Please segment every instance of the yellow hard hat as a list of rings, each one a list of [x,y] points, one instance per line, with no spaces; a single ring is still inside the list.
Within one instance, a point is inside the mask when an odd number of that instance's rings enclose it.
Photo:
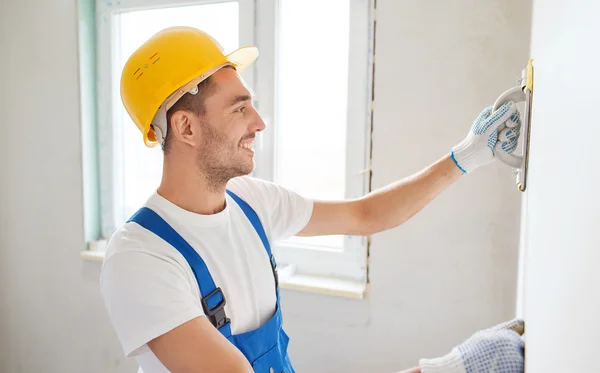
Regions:
[[[149,147],[159,145],[166,135],[166,114],[176,101],[188,92],[195,94],[199,83],[224,66],[229,65],[236,67],[237,71],[242,71],[258,57],[257,47],[243,47],[229,54],[225,55],[219,43],[208,34],[195,28],[178,26],[164,29],[153,36],[143,44],[129,57],[122,71],[120,86],[121,99],[127,112],[143,135],[144,143]]]

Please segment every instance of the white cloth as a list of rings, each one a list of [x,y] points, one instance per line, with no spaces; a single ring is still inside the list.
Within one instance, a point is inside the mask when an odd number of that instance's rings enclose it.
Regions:
[[[157,236],[135,223],[127,223],[114,233],[108,244],[100,278],[101,292],[111,321],[127,357],[135,357],[144,373],[168,372],[147,346],[147,342],[196,317],[203,315],[198,285],[188,263],[177,250]],[[155,193],[144,204],[160,215],[200,254],[209,269],[216,286],[221,287],[226,299],[225,311],[231,322],[232,333],[237,334],[256,329],[269,319],[275,311],[276,300],[273,274],[265,248],[250,222],[233,199],[226,194],[226,207],[222,212],[211,215],[200,215],[182,209]],[[230,180],[228,188],[248,203],[256,212],[261,220],[270,243],[295,235],[306,225],[312,213],[313,202],[295,193],[269,182],[245,176]]]

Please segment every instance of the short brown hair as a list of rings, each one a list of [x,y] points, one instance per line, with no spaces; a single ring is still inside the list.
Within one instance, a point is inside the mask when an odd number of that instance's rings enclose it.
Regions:
[[[162,145],[162,149],[165,154],[169,152],[171,144],[171,120],[172,116],[176,111],[183,110],[191,112],[196,115],[201,116],[206,113],[205,99],[215,93],[216,89],[216,85],[210,75],[209,77],[198,84],[198,92],[194,95],[187,93],[172,106],[167,112],[167,133],[164,141]],[[223,68],[236,68],[230,65],[227,65]]]

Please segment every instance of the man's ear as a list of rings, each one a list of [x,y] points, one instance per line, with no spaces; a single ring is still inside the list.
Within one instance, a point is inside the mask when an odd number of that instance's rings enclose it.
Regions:
[[[181,142],[193,146],[195,146],[198,139],[197,138],[198,133],[192,124],[193,115],[191,112],[184,110],[179,110],[172,114],[170,121],[170,130],[172,131],[171,136]]]

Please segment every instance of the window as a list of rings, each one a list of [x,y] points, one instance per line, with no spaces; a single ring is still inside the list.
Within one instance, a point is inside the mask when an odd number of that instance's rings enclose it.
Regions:
[[[99,93],[99,138],[102,228],[103,237],[107,237],[140,207],[160,182],[162,167],[162,151],[158,148],[147,149],[141,140],[140,134],[122,106],[119,91],[120,74],[125,62],[134,50],[152,35],[164,28],[177,25],[191,26],[203,29],[215,37],[226,50],[233,50],[244,44],[253,43],[253,0],[247,0],[212,2],[197,2],[193,4],[183,1],[159,1],[123,0],[97,2],[99,29],[99,51],[98,55],[99,77],[98,85]]]
[[[259,110],[270,128],[260,135],[258,144],[256,176],[279,183],[308,197],[320,199],[338,199],[359,197],[368,192],[370,172],[369,167],[371,104],[371,2],[364,0],[271,0],[262,2],[257,9],[256,42],[261,52],[255,84]],[[299,272],[328,276],[332,275],[362,281],[366,279],[367,239],[363,237],[325,236],[326,237],[295,238],[273,245],[279,262],[294,265]]]
[[[136,47],[159,30],[174,25],[185,25],[200,28],[215,36],[227,52],[244,45],[257,45],[261,55],[253,66],[241,74],[256,94],[256,106],[267,124],[267,130],[259,135],[256,144],[256,168],[254,176],[279,183],[308,197],[320,199],[338,199],[359,197],[368,191],[370,173],[369,168],[371,105],[371,45],[372,41],[371,2],[366,0],[241,0],[233,1],[139,0],[116,1],[97,1],[98,43],[98,132],[101,221],[103,237],[107,237],[142,205],[160,182],[162,167],[162,152],[159,147],[150,149],[144,146],[139,133],[122,106],[119,93],[120,72],[126,60]],[[273,244],[280,264],[291,266],[300,273],[340,277],[364,282],[366,278],[367,239],[362,237],[329,236],[309,238],[295,238]]]

